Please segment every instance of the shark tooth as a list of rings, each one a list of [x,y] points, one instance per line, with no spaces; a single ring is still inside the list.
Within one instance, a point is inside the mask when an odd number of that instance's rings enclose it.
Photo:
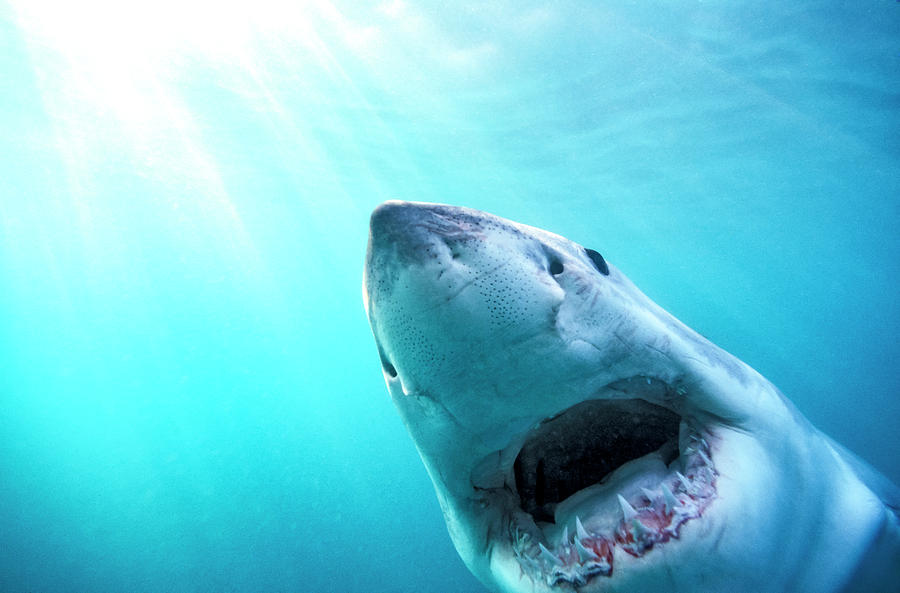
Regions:
[[[617,495],[625,520],[629,521],[637,516],[637,512],[625,498],[620,495]]]
[[[665,483],[661,483],[661,488],[665,504],[665,512],[670,513],[678,506],[678,502],[676,498],[669,487]]]
[[[645,539],[649,536],[651,532],[639,519],[635,517],[631,521],[632,530],[636,540],[641,539],[641,540]]]
[[[546,562],[554,566],[562,566],[562,561],[558,557],[547,549],[543,544],[539,542],[540,554],[540,558]]]
[[[577,544],[577,540],[582,540],[587,539],[590,537],[579,518],[576,514],[575,521],[576,535],[577,537],[576,542]]]
[[[685,491],[689,491],[691,486],[690,482],[684,475],[677,471],[676,470],[676,474],[681,483],[685,490]]]
[[[657,494],[653,491],[647,488],[643,487],[641,489],[645,497],[650,501],[651,505],[656,500],[657,496]]]
[[[578,553],[579,559],[582,564],[583,564],[589,561],[596,561],[600,559],[600,558],[594,551],[587,548],[577,539],[575,541],[575,546]]]

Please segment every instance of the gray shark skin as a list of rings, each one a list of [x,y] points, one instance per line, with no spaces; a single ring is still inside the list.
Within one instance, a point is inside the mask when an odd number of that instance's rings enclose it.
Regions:
[[[466,565],[490,590],[507,593],[607,592],[768,593],[900,592],[900,536],[897,489],[812,426],[769,381],[662,310],[597,253],[555,234],[466,208],[411,202],[386,202],[372,213],[364,282],[364,299],[388,388],[434,484],[452,541]]]

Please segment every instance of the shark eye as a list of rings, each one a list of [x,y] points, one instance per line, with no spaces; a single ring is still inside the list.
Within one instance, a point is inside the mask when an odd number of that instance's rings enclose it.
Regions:
[[[555,259],[550,262],[549,270],[550,274],[555,276],[561,274],[564,270],[564,266],[559,260]]]
[[[594,250],[590,249],[585,249],[586,253],[596,268],[601,274],[605,275],[609,275],[609,269],[607,264],[601,254]]]

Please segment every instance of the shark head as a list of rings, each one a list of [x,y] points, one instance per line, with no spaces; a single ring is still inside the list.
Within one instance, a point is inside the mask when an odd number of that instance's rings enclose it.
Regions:
[[[817,505],[841,508],[847,494],[829,486],[822,474],[835,473],[840,461],[809,435],[815,431],[766,379],[660,309],[599,253],[555,234],[470,209],[425,203],[386,202],[372,214],[364,283],[364,298],[387,386],[433,481],[452,540],[465,563],[491,589],[508,592],[607,591],[769,591],[786,585],[825,582],[852,555],[831,550],[835,567],[804,577],[774,561],[810,552],[814,546],[838,546],[815,537],[823,527],[840,532],[839,520]]]

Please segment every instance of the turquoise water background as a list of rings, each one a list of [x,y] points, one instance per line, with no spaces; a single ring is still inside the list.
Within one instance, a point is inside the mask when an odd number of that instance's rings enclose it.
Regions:
[[[818,425],[898,482],[900,439],[900,297],[900,4],[893,2],[402,2],[161,2],[147,3],[0,1],[0,589],[4,592],[481,592],[453,551],[430,483],[387,393],[359,294],[369,212],[384,199],[424,200],[470,206],[555,231],[601,252],[662,306],[769,377]]]

